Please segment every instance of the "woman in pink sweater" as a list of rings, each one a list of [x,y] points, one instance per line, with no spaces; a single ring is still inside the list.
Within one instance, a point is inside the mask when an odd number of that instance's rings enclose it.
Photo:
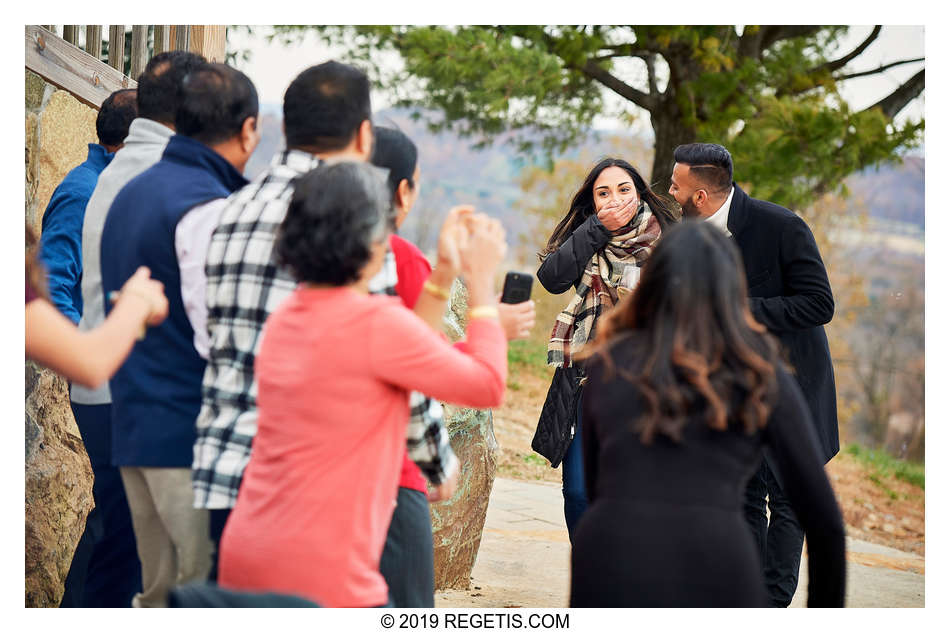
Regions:
[[[447,402],[479,408],[498,407],[503,397],[507,372],[505,335],[498,321],[493,278],[505,251],[504,234],[498,222],[473,213],[458,221],[458,245],[471,307],[466,345],[455,349],[395,298],[367,294],[367,283],[381,267],[392,222],[385,179],[369,164],[339,163],[320,167],[299,180],[276,246],[277,255],[302,284],[268,319],[255,368],[260,416],[252,454],[237,501],[221,540],[219,583],[226,588],[294,594],[330,607],[367,607],[387,604],[387,586],[379,571],[379,561],[396,496],[408,418],[408,392],[415,389]]]

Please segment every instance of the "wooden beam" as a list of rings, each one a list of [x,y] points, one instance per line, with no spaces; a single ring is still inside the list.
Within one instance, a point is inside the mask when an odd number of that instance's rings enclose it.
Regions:
[[[188,51],[190,44],[190,27],[186,25],[172,25],[172,33],[174,44],[174,50]]]
[[[79,34],[79,25],[64,25],[63,34],[63,39],[69,43],[78,46]]]
[[[102,29],[101,25],[93,25],[95,26],[86,25],[86,38],[85,51],[97,59],[97,60],[101,58],[102,35]]]
[[[136,88],[136,82],[39,26],[29,25],[25,29],[25,66],[48,82],[69,92],[82,102],[94,108],[98,109],[103,101],[114,91],[125,88]]]
[[[125,25],[110,25],[109,31],[108,65],[122,73],[124,69]]]
[[[153,56],[166,51],[170,50],[170,27],[167,25],[155,25],[153,35]]]
[[[191,40],[190,51],[203,56],[209,63],[224,63],[226,56],[226,25],[192,25],[191,30]]]
[[[148,60],[148,48],[147,44],[148,30],[148,25],[133,25],[132,29],[131,52],[130,77],[137,78],[145,68]]]

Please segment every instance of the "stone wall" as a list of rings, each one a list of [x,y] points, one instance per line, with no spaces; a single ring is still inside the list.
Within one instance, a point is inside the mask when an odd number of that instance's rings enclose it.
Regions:
[[[58,606],[63,594],[63,583],[87,516],[92,507],[92,471],[69,405],[66,381],[52,372],[27,361],[26,365],[25,422],[26,426],[25,455],[25,600],[26,606]],[[69,170],[85,160],[88,143],[96,142],[95,125],[96,110],[82,104],[65,91],[58,90],[30,71],[26,71],[25,127],[25,220],[39,236],[43,214],[53,191]]]

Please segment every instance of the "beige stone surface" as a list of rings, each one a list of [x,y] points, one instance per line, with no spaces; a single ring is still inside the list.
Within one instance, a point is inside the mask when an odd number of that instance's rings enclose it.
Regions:
[[[95,129],[96,110],[81,103],[66,91],[58,90],[50,98],[40,117],[39,127],[40,143],[38,158],[38,178],[36,190],[36,226],[40,225],[43,213],[54,190],[70,170],[85,160],[88,152],[87,145],[97,141]]]
[[[77,544],[84,528],[86,518],[93,505],[91,467],[69,405],[66,380],[48,370],[27,361],[26,366],[25,439],[25,602],[27,607],[57,607],[63,595],[63,584]]]
[[[45,91],[48,84],[38,75],[26,69],[25,74],[25,106],[28,111],[38,110],[41,107]]]
[[[39,119],[37,113],[28,113],[25,120],[25,211],[26,221],[32,226],[36,227],[38,232],[36,225],[36,198],[38,178],[38,127]]]

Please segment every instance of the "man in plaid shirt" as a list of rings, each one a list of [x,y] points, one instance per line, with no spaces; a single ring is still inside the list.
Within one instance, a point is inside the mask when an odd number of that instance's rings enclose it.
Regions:
[[[229,198],[212,237],[206,261],[207,332],[210,338],[209,356],[202,387],[202,407],[196,423],[197,433],[192,470],[195,506],[211,510],[211,536],[217,545],[230,510],[234,506],[257,428],[257,386],[253,373],[264,321],[297,285],[288,272],[278,267],[272,251],[275,238],[293,193],[295,178],[315,168],[323,160],[368,160],[371,154],[372,132],[368,79],[360,70],[335,62],[327,62],[303,71],[285,91],[284,120],[287,150],[276,156],[264,174]],[[412,393],[408,445],[409,453],[432,484],[441,487],[445,497],[451,494],[458,465],[442,423],[441,406]]]

